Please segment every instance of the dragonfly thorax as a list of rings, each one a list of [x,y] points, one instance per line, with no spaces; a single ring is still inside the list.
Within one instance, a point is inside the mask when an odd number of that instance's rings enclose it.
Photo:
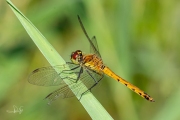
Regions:
[[[80,64],[82,62],[83,58],[82,51],[81,50],[77,50],[74,52],[72,52],[71,57],[71,61],[75,64]]]

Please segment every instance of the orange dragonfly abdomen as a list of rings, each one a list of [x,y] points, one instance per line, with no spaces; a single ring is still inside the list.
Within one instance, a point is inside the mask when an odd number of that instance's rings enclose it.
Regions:
[[[107,67],[103,67],[105,68],[102,70],[105,74],[118,81],[119,82],[120,82],[136,93],[147,100],[153,102],[155,102],[152,97],[151,97],[146,93],[137,87],[130,83],[125,80],[117,75]]]

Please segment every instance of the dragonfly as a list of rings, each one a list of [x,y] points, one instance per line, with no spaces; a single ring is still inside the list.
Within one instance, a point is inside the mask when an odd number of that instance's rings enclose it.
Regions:
[[[105,75],[106,75],[123,84],[128,88],[147,100],[151,102],[155,102],[154,99],[142,90],[124,79],[113,72],[109,67],[105,66],[101,57],[98,47],[96,37],[94,36],[90,39],[80,18],[78,14],[78,20],[83,31],[90,45],[90,54],[85,54],[80,50],[75,50],[77,51],[71,53],[71,62],[67,62],[66,64],[62,65],[52,66],[39,68],[34,70],[29,76],[28,79],[29,83],[36,85],[43,86],[59,86],[59,89],[56,90],[51,93],[44,98],[47,99],[49,104],[55,100],[60,97],[63,98],[67,98],[80,95],[81,96],[80,98],[86,93],[96,86],[102,79]],[[76,92],[72,91],[70,88],[76,89]],[[68,84],[63,80],[68,80]],[[57,73],[57,69],[61,71]],[[84,89],[85,86],[88,89]]]

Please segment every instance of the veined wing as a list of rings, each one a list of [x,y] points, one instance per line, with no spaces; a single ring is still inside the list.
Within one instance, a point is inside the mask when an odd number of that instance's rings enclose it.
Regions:
[[[55,100],[60,97],[65,98],[71,97],[75,94],[76,96],[80,96],[80,97],[88,91],[92,89],[103,77],[103,74],[100,73],[98,74],[95,72],[84,67],[82,67],[77,70],[76,68],[74,71],[74,72],[78,77],[78,81],[76,82],[74,82],[68,86],[65,86],[60,88],[49,94],[46,98],[47,99],[49,104]],[[71,90],[67,89],[67,87],[69,88],[76,89],[74,92],[76,93],[73,94]],[[68,79],[72,81],[72,79],[68,78]]]
[[[69,65],[67,66],[68,65],[51,66],[47,67],[39,68],[35,70],[29,75],[29,80],[28,78],[29,83],[36,85],[43,86],[55,86],[59,85],[61,87],[48,95],[45,99],[47,99],[49,104],[55,100],[60,97],[65,98],[71,97],[75,95],[81,96],[84,93],[92,88],[102,79],[103,75],[103,74],[100,73],[98,74],[95,72],[85,67],[82,67],[78,65],[70,63],[66,63]],[[68,85],[63,81],[64,79],[69,80],[69,84]],[[74,94],[71,90],[72,89],[76,89]],[[57,73],[55,69],[61,70],[58,74],[58,71]],[[68,66],[71,69],[69,70],[68,71]],[[76,74],[76,77],[73,75]],[[68,88],[70,87],[71,89]]]
[[[65,84],[62,77],[61,78],[62,71],[64,71],[68,70],[68,68],[72,69],[73,70],[69,70],[69,74],[68,72],[67,75],[63,74],[63,76],[67,76],[71,77],[70,74],[74,72],[73,69],[77,67],[79,66],[77,65],[68,63],[68,64],[53,66],[39,68],[35,70],[30,74],[28,78],[28,82],[35,85],[44,86],[52,86],[63,85]],[[59,73],[56,71],[57,69],[59,72]]]
[[[93,36],[93,38],[91,40],[94,46],[94,48],[90,43],[90,53],[95,53],[100,59],[101,57],[101,55],[100,55],[98,46],[97,41],[95,36]]]
[[[101,56],[99,52],[97,42],[95,37],[94,35],[92,39],[90,39],[85,29],[81,20],[79,16],[78,15],[78,19],[80,23],[82,29],[88,40],[90,44],[90,48],[92,53],[94,53],[99,57],[101,58]]]

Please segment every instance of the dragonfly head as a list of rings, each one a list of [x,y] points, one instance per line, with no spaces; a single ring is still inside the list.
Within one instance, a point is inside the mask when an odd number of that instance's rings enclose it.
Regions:
[[[77,50],[74,52],[72,52],[71,57],[71,61],[75,64],[80,64],[80,63],[83,59],[82,51],[81,50]]]

